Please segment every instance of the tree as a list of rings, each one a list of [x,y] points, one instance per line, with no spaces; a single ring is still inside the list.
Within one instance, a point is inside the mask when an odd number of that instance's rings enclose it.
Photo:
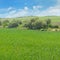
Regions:
[[[47,24],[43,23],[43,29],[47,29]]]
[[[52,25],[49,27],[54,28],[59,28],[59,26],[57,25]]]
[[[29,23],[24,25],[24,27],[28,28],[29,29],[35,30],[43,28],[43,23],[41,22],[29,22]]]
[[[31,23],[35,22],[36,19],[32,18],[34,19],[31,19]]]
[[[9,22],[8,20],[4,20],[2,23],[3,27],[4,27],[8,26]]]
[[[33,26],[31,22],[30,22],[26,24],[24,24],[24,28],[25,27],[29,29],[33,29]]]
[[[8,28],[14,28],[18,27],[18,24],[16,23],[10,23],[8,26]]]
[[[2,23],[0,20],[0,25],[1,27]]]
[[[34,29],[34,27],[35,19],[31,19],[30,22],[29,22],[25,24],[24,23],[24,27],[28,28],[29,29]]]
[[[22,22],[21,21],[18,22],[21,26]]]
[[[51,24],[51,19],[47,19],[46,22],[47,27],[48,29]]]
[[[34,29],[39,29],[43,28],[43,23],[41,22],[36,22],[34,26]]]

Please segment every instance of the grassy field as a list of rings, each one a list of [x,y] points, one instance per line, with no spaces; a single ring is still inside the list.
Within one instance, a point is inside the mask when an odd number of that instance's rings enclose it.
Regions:
[[[28,30],[24,30],[10,29],[0,29],[0,60],[60,60],[60,32],[47,32],[49,31],[45,32],[47,31],[43,32],[39,31]]]

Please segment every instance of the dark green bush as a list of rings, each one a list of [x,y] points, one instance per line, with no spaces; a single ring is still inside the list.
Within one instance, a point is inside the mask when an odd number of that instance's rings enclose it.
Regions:
[[[34,26],[35,29],[39,29],[43,28],[43,23],[41,22],[36,22]]]
[[[23,26],[29,29],[33,29],[34,30],[43,28],[43,23],[41,22],[30,22],[26,24]]]
[[[51,24],[51,19],[47,19],[46,22],[47,27],[48,29]]]
[[[9,22],[8,20],[4,20],[3,22],[2,20],[2,25],[5,29],[6,26],[8,26]]]
[[[8,26],[8,28],[14,28],[18,27],[18,23],[10,23]]]
[[[2,23],[0,20],[0,25],[1,27]]]
[[[59,28],[59,26],[57,25],[50,25],[50,28]]]

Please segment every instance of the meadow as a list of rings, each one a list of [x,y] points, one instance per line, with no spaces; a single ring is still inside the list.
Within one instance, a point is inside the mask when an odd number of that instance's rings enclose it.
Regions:
[[[56,32],[46,31],[30,30],[25,30],[11,29],[0,29],[0,60],[60,60],[60,32]]]

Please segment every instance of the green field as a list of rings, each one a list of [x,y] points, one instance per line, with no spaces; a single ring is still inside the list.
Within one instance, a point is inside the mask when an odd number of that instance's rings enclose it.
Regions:
[[[60,60],[60,32],[54,32],[42,31],[44,32],[38,31],[28,30],[24,30],[10,29],[0,29],[0,60]]]

